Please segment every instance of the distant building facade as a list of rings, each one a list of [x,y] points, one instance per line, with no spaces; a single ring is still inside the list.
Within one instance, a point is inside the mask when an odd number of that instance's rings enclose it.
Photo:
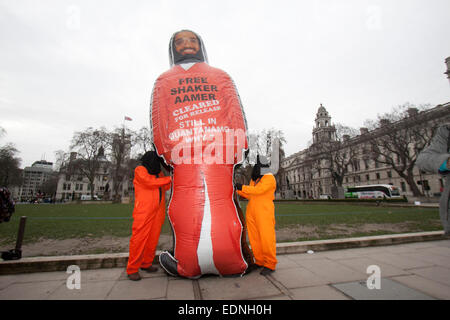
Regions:
[[[91,196],[91,184],[88,178],[84,175],[76,164],[80,159],[76,152],[71,152],[69,159],[60,169],[58,180],[56,195],[56,201],[61,202],[73,201],[82,199],[82,196]],[[93,186],[94,190],[93,194],[102,200],[112,200],[113,192],[114,177],[113,172],[114,164],[105,157],[103,149],[101,147],[98,158],[99,165],[96,171]],[[131,176],[125,176],[118,187],[118,191],[120,198],[124,198],[133,197],[134,193],[134,188]]]
[[[52,162],[48,162],[44,160],[40,160],[33,163],[31,167],[25,167],[23,171],[23,182],[19,192],[19,201],[29,201],[37,198],[42,196],[41,186],[50,179],[54,171]]]
[[[325,143],[332,143],[336,138],[336,129],[331,121],[331,117],[325,108],[321,105],[316,113],[315,125],[312,132],[313,142],[311,146],[283,159],[281,163],[282,172],[281,181],[281,190],[278,196],[285,199],[306,199],[311,198],[316,199],[332,195],[335,184],[329,166],[327,152],[321,145]],[[382,184],[390,184],[399,187],[401,195],[412,197],[412,192],[404,179],[397,174],[393,167],[382,164],[368,157],[369,150],[368,141],[372,135],[378,134],[376,129],[370,132],[367,128],[360,128],[360,134],[352,138],[344,136],[343,149],[350,148],[358,150],[347,173],[343,176],[342,188],[359,185]],[[430,197],[438,197],[443,188],[443,178],[437,174],[426,174],[421,172],[415,167],[413,172],[415,181],[424,195]],[[420,126],[431,127],[441,123],[450,122],[450,102],[425,111],[417,113],[417,109],[409,110],[413,115],[424,118],[424,122],[420,122]]]

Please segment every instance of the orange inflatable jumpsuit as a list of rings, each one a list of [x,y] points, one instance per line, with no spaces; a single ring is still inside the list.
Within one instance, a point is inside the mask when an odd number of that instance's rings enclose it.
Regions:
[[[272,174],[266,174],[256,181],[251,180],[250,185],[242,185],[242,191],[237,190],[239,195],[249,200],[246,210],[246,221],[249,239],[254,256],[256,264],[274,270],[277,264],[276,253],[275,214],[273,199],[276,188],[276,180]]]
[[[132,235],[130,240],[129,249],[129,256],[127,268],[127,274],[132,274],[138,272],[140,268],[147,268],[151,266],[155,255],[155,251],[159,240],[160,233],[165,217],[165,191],[170,188],[171,178],[165,177],[160,173],[158,178],[154,175],[150,175],[144,166],[138,166],[135,170],[135,174],[133,182],[135,190],[135,203],[133,213]]]

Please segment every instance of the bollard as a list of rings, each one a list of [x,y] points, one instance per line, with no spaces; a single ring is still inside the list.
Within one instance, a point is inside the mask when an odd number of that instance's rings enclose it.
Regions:
[[[18,234],[16,242],[16,245],[15,249],[21,251],[21,248],[23,240],[25,228],[26,221],[27,217],[25,216],[21,216],[20,221]]]
[[[17,238],[16,243],[15,249],[3,252],[1,256],[3,260],[17,260],[21,259],[22,255],[21,247],[22,245],[25,230],[25,226],[27,217],[23,215],[20,219],[18,234]]]

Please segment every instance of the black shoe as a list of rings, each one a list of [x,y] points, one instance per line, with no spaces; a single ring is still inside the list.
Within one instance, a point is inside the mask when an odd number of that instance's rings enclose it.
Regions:
[[[265,276],[270,274],[274,272],[275,271],[266,267],[264,267],[262,271],[261,270],[260,274]]]
[[[260,268],[262,267],[256,264],[252,263],[253,264],[249,264],[244,274],[248,274],[255,270],[259,269]]]
[[[128,273],[128,278],[133,281],[137,281],[141,280],[141,278],[139,272],[135,272],[137,273],[129,274]]]
[[[161,266],[169,275],[173,276],[177,276],[179,275],[177,269],[177,262],[176,260],[169,252],[165,251],[166,252],[162,252],[159,256],[159,261]]]
[[[140,268],[140,269],[145,271],[149,273],[153,273],[159,270],[158,269],[158,268],[154,266],[151,266],[147,268]]]
[[[17,260],[21,259],[22,255],[22,251],[17,249],[11,249],[13,250],[6,251],[1,253],[1,258],[6,261],[11,260]]]

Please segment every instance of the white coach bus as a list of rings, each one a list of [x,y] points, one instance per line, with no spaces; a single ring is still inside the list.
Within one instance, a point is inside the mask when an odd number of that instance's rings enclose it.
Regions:
[[[392,185],[386,184],[378,184],[376,185],[367,185],[351,187],[347,187],[345,194],[346,199],[347,198],[372,199],[380,199],[384,198],[388,199],[393,198],[401,198],[399,188]]]

